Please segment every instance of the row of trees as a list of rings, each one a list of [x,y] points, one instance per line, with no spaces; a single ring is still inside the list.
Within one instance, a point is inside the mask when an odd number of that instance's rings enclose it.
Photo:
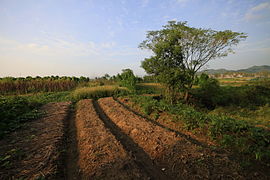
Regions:
[[[169,21],[167,25],[163,26],[163,29],[155,31],[148,31],[146,39],[138,46],[143,49],[147,49],[152,51],[154,55],[149,58],[145,58],[141,65],[149,75],[153,76],[166,87],[166,92],[165,94],[168,100],[172,103],[176,102],[180,92],[185,95],[184,96],[185,101],[188,101],[190,91],[194,83],[197,72],[206,64],[211,60],[223,57],[233,52],[232,48],[238,44],[242,40],[247,38],[246,34],[229,30],[219,31],[208,29],[189,27],[186,22]]]

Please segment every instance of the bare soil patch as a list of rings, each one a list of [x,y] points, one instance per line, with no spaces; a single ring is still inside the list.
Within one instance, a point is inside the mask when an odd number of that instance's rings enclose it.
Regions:
[[[99,100],[99,104],[108,117],[124,132],[128,135],[153,159],[154,163],[168,175],[174,179],[245,179],[241,175],[239,165],[230,159],[226,153],[219,153],[199,144],[196,140],[192,140],[171,131],[169,131],[162,127],[148,121],[144,118],[139,116],[128,110],[112,98],[104,98]]]
[[[127,153],[123,147],[105,126],[101,119],[99,117],[94,108],[92,100],[82,100],[77,103],[77,107],[75,123],[77,128],[77,134],[79,157],[78,164],[80,169],[80,173],[81,179],[148,179],[148,175],[138,168],[138,166],[134,162],[131,156]]]
[[[60,161],[61,155],[62,142],[64,137],[64,120],[67,118],[69,106],[72,102],[62,102],[58,103],[50,103],[42,107],[42,110],[46,112],[45,116],[37,120],[26,123],[23,128],[11,134],[4,139],[0,141],[0,154],[2,159],[1,162],[0,179],[35,179],[39,178],[54,179],[58,176],[58,170],[61,165]]]
[[[205,151],[211,160],[209,162],[219,161],[220,157],[225,157],[223,158],[230,160],[228,161],[233,161],[234,166],[236,173],[233,173],[233,175],[229,175],[228,177],[236,178],[234,174],[241,174],[241,176],[236,176],[246,179],[269,179],[270,175],[269,174],[269,164],[268,166],[260,162],[256,161],[251,162],[248,167],[244,166],[246,162],[243,162],[243,157],[239,157],[239,156],[223,148],[218,146],[218,144],[205,135],[205,132],[198,131],[194,132],[189,131],[183,128],[183,123],[179,122],[174,122],[173,117],[165,112],[161,113],[158,119],[154,120],[148,118],[144,116],[139,106],[133,102],[128,99],[130,98],[117,98],[116,100],[122,105],[130,111],[134,112],[136,114],[145,118],[152,123],[157,124],[157,125],[169,130],[175,132],[180,136],[186,139],[193,144],[198,144]],[[228,172],[232,168],[230,164],[224,163],[222,172],[227,169]],[[207,165],[207,168],[212,168],[214,173],[217,167],[217,163],[213,165],[215,166]],[[218,164],[222,169],[222,164]]]

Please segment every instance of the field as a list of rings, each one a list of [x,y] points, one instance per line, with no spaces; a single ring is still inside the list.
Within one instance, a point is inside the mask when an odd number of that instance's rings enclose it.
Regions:
[[[223,95],[219,100],[219,95],[211,94],[217,99],[205,99],[204,92],[200,87],[194,88],[190,104],[179,103],[174,105],[166,104],[161,95],[163,87],[157,83],[138,83],[135,92],[114,83],[103,84],[97,83],[84,83],[67,91],[57,92],[42,92],[22,94],[15,96],[9,94],[1,97],[1,112],[0,167],[0,179],[247,179],[269,179],[269,121],[270,117],[269,108],[269,95],[268,90],[254,86],[250,87],[240,86],[221,86]],[[259,94],[248,100],[252,93]]]

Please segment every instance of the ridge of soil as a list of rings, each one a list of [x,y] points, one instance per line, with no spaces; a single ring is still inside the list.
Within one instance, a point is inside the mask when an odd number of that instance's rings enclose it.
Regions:
[[[139,106],[133,102],[128,99],[130,98],[117,98],[113,99],[115,100],[126,108],[139,116],[143,117],[144,118],[150,122],[153,123],[170,131],[176,132],[178,135],[185,138],[193,143],[197,144],[202,146],[202,148],[210,148],[211,151],[220,154],[227,154],[228,158],[231,159],[241,166],[240,164],[246,162],[242,162],[244,158],[237,155],[220,147],[208,137],[207,138],[204,134],[200,132],[195,134],[187,130],[183,129],[183,125],[181,122],[177,123],[173,121],[171,116],[165,112],[161,113],[158,119],[154,120],[153,120],[148,117],[144,116]],[[239,170],[243,177],[247,179],[269,179],[270,176],[269,165],[267,165],[257,161],[251,161],[249,166],[245,166],[243,167]],[[211,148],[214,144],[215,149]]]
[[[174,132],[169,131],[152,123],[128,110],[110,97],[101,99],[98,102],[105,113],[116,125],[145,151],[153,160],[156,166],[160,167],[167,174],[176,179],[244,179],[240,172],[240,168],[238,164],[228,158],[227,154],[214,152],[210,148],[206,148],[195,143],[186,138],[179,136]]]
[[[49,103],[43,106],[41,110],[46,112],[46,115],[43,117],[33,121],[25,123],[24,127],[12,133],[0,141],[0,152],[1,156],[6,158],[4,162],[1,167],[0,174],[0,179],[36,179],[40,178],[53,179],[57,177],[58,175],[61,160],[61,146],[63,141],[64,135],[64,121],[67,117],[69,106],[72,102],[61,102],[57,103]]]
[[[80,169],[80,175],[81,179],[148,179],[148,175],[137,166],[134,162],[131,156],[127,153],[123,147],[105,126],[103,122],[99,117],[95,110],[92,99],[85,99],[87,100],[82,100],[77,103],[77,108],[75,122],[77,130],[78,150],[79,154],[78,165]]]
[[[94,104],[95,109],[99,116],[102,120],[107,128],[110,129],[111,132],[115,137],[123,146],[127,152],[129,152],[137,166],[144,170],[148,175],[150,180],[151,179],[169,179],[169,177],[166,177],[162,171],[156,167],[154,165],[151,159],[145,151],[140,147],[128,136],[124,133],[122,131],[116,124],[114,124],[104,112],[102,108],[100,107],[99,103],[95,101]]]

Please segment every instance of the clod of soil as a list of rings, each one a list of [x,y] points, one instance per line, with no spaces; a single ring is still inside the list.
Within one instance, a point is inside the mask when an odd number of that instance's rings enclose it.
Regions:
[[[62,102],[58,103],[49,103],[41,108],[46,112],[45,116],[37,120],[26,123],[23,128],[11,134],[4,139],[0,141],[1,168],[0,173],[0,179],[33,179],[44,178],[48,179],[55,178],[58,171],[58,167],[60,160],[60,149],[64,134],[64,121],[67,117],[68,113],[68,109],[71,102]]]
[[[77,107],[75,123],[77,128],[77,136],[78,144],[79,160],[78,164],[81,172],[81,178],[84,179],[148,179],[148,176],[141,171],[136,165],[133,161],[131,157],[125,150],[122,145],[118,142],[108,129],[104,125],[104,124],[96,112],[93,105],[93,101],[88,99],[89,100],[82,100],[77,103]]]

